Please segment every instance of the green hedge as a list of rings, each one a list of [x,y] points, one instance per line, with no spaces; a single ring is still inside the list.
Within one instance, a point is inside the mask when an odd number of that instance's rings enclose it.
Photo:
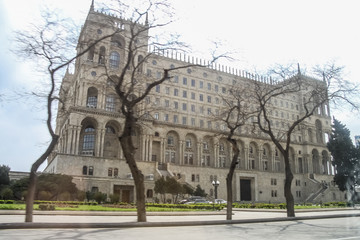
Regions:
[[[184,209],[205,210],[221,210],[227,205],[225,204],[164,204],[150,203],[146,203],[146,207],[150,207],[167,208],[171,208],[169,209],[175,208],[180,209]]]
[[[13,200],[0,200],[0,204],[13,204],[16,202]]]
[[[34,204],[47,204],[64,205],[98,205],[98,203],[96,202],[88,202],[72,201],[48,201],[36,200],[35,199]]]

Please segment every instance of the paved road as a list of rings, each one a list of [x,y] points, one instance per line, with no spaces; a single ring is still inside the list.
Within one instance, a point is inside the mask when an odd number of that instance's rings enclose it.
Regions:
[[[33,222],[44,223],[42,222],[51,223],[115,223],[136,222],[136,218],[135,213],[103,212],[85,212],[81,213],[77,212],[37,212],[33,217]],[[149,222],[162,222],[195,221],[206,221],[225,220],[226,218],[225,212],[216,212],[215,214],[207,213],[187,213],[183,214],[179,213],[159,213],[157,216],[153,213],[148,213],[147,220]],[[254,210],[249,211],[247,210],[239,210],[237,211],[233,211],[233,220],[260,219],[277,218],[286,217],[286,211],[280,211]],[[297,217],[332,215],[355,214],[360,214],[360,210],[358,208],[353,210],[340,210],[332,211],[328,210],[320,211],[299,211],[295,213]],[[0,211],[0,223],[19,223],[24,222],[24,211],[17,211],[15,215],[13,211]]]
[[[227,240],[238,239],[245,240],[249,239],[253,240],[264,239],[268,240],[297,239],[305,240],[309,239],[324,240],[351,240],[360,239],[360,222],[358,217],[351,217],[349,218],[338,218],[314,220],[278,222],[243,224],[234,224],[207,226],[166,227],[161,228],[157,227],[130,228],[112,229],[33,229],[11,230],[0,230],[0,238],[3,240],[24,240],[55,240],[66,239],[91,240],[108,239],[135,240],[139,239],[160,240],[219,240]]]
[[[4,240],[9,239],[13,240],[22,239],[30,240],[61,239],[120,239],[125,240],[129,239],[134,240],[138,239],[175,240],[199,240],[203,239],[210,240],[214,239],[218,240],[237,239],[259,239],[274,240],[288,239],[345,240],[360,239],[360,221],[359,210],[346,210],[342,211],[312,212],[298,212],[296,217],[323,216],[334,216],[356,214],[358,217],[329,218],[311,220],[273,221],[267,222],[232,224],[210,225],[192,225],[193,222],[204,222],[224,220],[225,214],[205,215],[200,215],[170,216],[164,213],[159,216],[148,216],[148,222],[151,224],[162,224],[174,222],[181,222],[188,226],[154,227],[150,226],[146,227],[99,228],[68,228],[64,229],[54,228],[30,229],[8,229],[0,230],[0,239]],[[134,223],[137,217],[132,214],[125,216],[119,216],[119,213],[113,214],[108,212],[105,217],[103,213],[89,213],[93,216],[65,215],[34,215],[34,222],[39,224],[56,223]],[[286,216],[285,212],[257,211],[234,211],[233,220],[244,221],[282,218]],[[24,220],[24,215],[7,214],[3,210],[0,213],[0,225],[3,223],[22,223]]]

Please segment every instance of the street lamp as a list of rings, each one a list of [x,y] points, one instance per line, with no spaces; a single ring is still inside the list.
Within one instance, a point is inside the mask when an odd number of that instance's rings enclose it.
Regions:
[[[218,187],[220,183],[217,179],[216,181],[212,181],[212,185],[214,186],[214,190],[215,198],[216,200],[218,198],[217,193],[217,187]]]

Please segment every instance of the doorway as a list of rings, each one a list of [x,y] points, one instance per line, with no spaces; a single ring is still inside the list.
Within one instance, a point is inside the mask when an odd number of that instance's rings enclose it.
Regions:
[[[133,202],[134,194],[133,186],[119,185],[114,185],[114,189],[113,191],[115,195],[119,195],[120,199],[120,201],[125,203],[129,203]]]
[[[240,179],[240,200],[243,201],[250,201],[252,200],[251,191],[251,179]]]

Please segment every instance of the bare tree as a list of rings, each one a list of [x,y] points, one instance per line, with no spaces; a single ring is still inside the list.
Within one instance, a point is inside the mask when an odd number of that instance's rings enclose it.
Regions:
[[[32,26],[28,32],[19,31],[15,33],[16,35],[15,39],[16,45],[14,52],[28,60],[38,62],[37,70],[44,75],[44,80],[40,83],[47,88],[36,92],[32,92],[32,94],[45,99],[46,111],[46,125],[51,138],[50,142],[45,151],[32,165],[30,171],[30,181],[26,198],[26,213],[25,222],[32,222],[33,218],[33,206],[35,193],[36,189],[37,171],[40,166],[44,162],[54,149],[60,136],[55,133],[53,126],[53,109],[56,103],[60,102],[63,108],[66,99],[60,98],[58,94],[61,93],[59,79],[64,72],[74,60],[80,57],[86,53],[96,44],[111,36],[115,33],[101,37],[86,48],[76,54],[72,54],[72,50],[76,41],[73,37],[75,27],[69,20],[61,19],[57,16],[56,11],[50,11],[48,10],[42,13],[42,18],[43,22]]]
[[[231,145],[233,152],[232,159],[230,163],[229,170],[226,179],[227,201],[227,209],[226,220],[232,220],[233,186],[233,177],[237,164],[239,164],[240,150],[239,144],[236,135],[236,131],[247,123],[247,122],[255,113],[251,108],[250,99],[247,92],[246,84],[238,84],[230,89],[228,95],[222,97],[222,101],[224,102],[224,106],[221,110],[220,116],[216,116],[215,119],[225,124],[227,130],[223,132],[227,140]]]
[[[171,21],[170,5],[165,1],[145,1],[142,5],[137,7],[127,6],[126,12],[131,13],[128,19],[121,18],[117,18],[118,24],[123,31],[121,36],[125,38],[124,54],[121,56],[122,62],[114,64],[110,62],[109,67],[105,64],[99,67],[104,69],[102,78],[105,76],[119,99],[120,111],[124,120],[123,128],[119,137],[119,141],[122,148],[125,159],[130,169],[134,182],[136,195],[137,219],[140,222],[146,222],[145,194],[144,175],[138,166],[136,156],[137,148],[134,143],[133,134],[139,125],[145,123],[150,117],[150,112],[156,106],[147,105],[146,101],[147,97],[152,95],[152,90],[157,86],[173,78],[172,72],[178,70],[191,67],[205,67],[205,64],[181,62],[178,66],[161,67],[161,74],[154,76],[144,70],[144,65],[150,62],[158,61],[161,64],[162,55],[168,51],[183,51],[188,48],[184,43],[178,40],[178,36],[172,35],[169,37],[161,37],[149,35],[150,31],[169,25]],[[105,10],[110,12],[109,23],[113,27],[113,12],[120,13],[116,8],[110,8]],[[169,18],[158,19],[157,17],[159,10],[163,14],[170,16],[169,20],[165,20]],[[207,63],[210,64],[224,55],[219,55]],[[123,2],[117,2],[122,6]],[[149,48],[154,50],[149,52]]]
[[[356,98],[351,98],[358,93],[358,87],[342,78],[343,71],[343,67],[337,67],[333,64],[327,64],[324,68],[316,67],[313,71],[319,75],[321,80],[302,75],[299,68],[297,74],[294,70],[293,66],[289,66],[272,69],[271,73],[278,77],[278,80],[273,78],[269,81],[253,81],[253,85],[251,89],[254,103],[258,111],[255,125],[270,138],[283,157],[285,168],[285,181],[284,192],[287,208],[287,217],[295,217],[294,204],[294,199],[291,190],[293,175],[291,168],[290,155],[290,148],[293,140],[292,136],[298,131],[300,131],[303,122],[323,108],[329,115],[328,109],[329,103],[332,102],[337,105],[341,102],[349,103],[354,108],[358,109],[359,105],[356,101]],[[274,126],[273,122],[273,118],[276,102],[282,97],[293,97],[291,96],[301,97],[298,115],[291,121],[290,119],[284,122],[284,126]]]

